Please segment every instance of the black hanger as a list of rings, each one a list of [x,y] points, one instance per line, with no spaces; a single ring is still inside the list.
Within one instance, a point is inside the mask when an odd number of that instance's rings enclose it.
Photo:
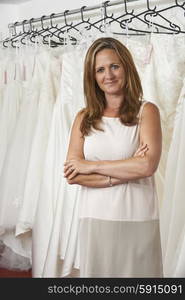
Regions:
[[[104,33],[103,24],[108,23],[110,23],[110,21],[114,21],[117,19],[114,19],[113,14],[113,13],[110,15],[108,15],[107,11],[108,3],[111,1],[106,1],[102,4],[104,5],[102,7],[104,11],[103,15],[104,13],[103,19],[102,17],[98,20],[93,23],[91,23],[87,29],[88,30],[90,30],[92,27],[101,32]]]
[[[115,19],[112,21],[109,22],[111,23],[115,21],[119,21],[120,27],[120,28],[125,30],[128,29],[129,33],[129,35],[141,35],[151,32],[148,30],[149,26],[149,22],[144,20],[139,16],[143,14],[143,11],[142,13],[137,15],[134,13],[134,9],[133,9],[130,11],[129,12],[127,6],[127,2],[128,1],[124,0],[124,8],[125,12],[123,15],[119,16]],[[147,30],[139,29],[131,27],[131,25],[134,19],[147,26]],[[150,9],[148,4],[147,8]],[[116,34],[120,34],[122,33],[118,33]],[[122,34],[126,34],[128,33],[124,33]],[[157,28],[156,29],[157,31]]]
[[[110,25],[110,24],[115,23],[119,25],[119,28],[121,28],[121,32],[113,32],[113,34],[121,35],[125,35],[127,34],[125,31],[128,28],[129,31],[131,35],[145,34],[151,31],[145,30],[137,29],[130,27],[127,25],[132,23],[133,19],[137,19],[138,21],[143,23],[149,27],[149,23],[141,18],[137,15],[134,14],[134,9],[131,9],[133,10],[129,12],[127,6],[126,0],[124,0],[124,4],[125,12],[124,14],[115,18],[113,13],[110,15],[107,14],[107,8],[110,1],[107,1],[103,3],[104,13],[104,17],[100,19],[92,24],[95,28],[95,24],[97,29],[101,32],[104,32],[102,23],[105,22]],[[100,23],[99,27],[98,28],[97,24]],[[123,31],[122,29],[124,29],[124,32]],[[131,32],[132,30],[132,34]]]
[[[30,32],[29,29],[27,32],[25,28],[25,22],[26,24],[27,20],[23,20],[22,23],[22,32],[21,30],[18,34],[16,31],[16,26],[18,22],[15,22],[13,27],[14,31],[14,34],[10,37],[9,37],[3,41],[3,45],[4,47],[8,47],[8,43],[14,48],[18,47],[20,46],[16,45],[18,42],[22,42],[20,43],[25,44],[23,41],[25,38],[29,36]]]
[[[84,11],[86,7],[87,6],[82,6],[80,9],[80,11],[81,21],[78,23],[72,26],[72,28],[78,29],[79,33],[80,31],[81,30],[77,28],[83,24],[88,26],[86,26],[82,27],[85,29],[87,29],[89,25],[90,26],[91,26],[90,19],[91,18],[89,18],[85,20],[84,15]],[[70,30],[69,28],[68,31]]]
[[[161,14],[163,12],[172,9],[179,7],[177,8],[182,8],[185,14],[185,2],[181,4],[179,4],[177,0],[175,0],[175,5],[172,5],[156,11],[156,14],[153,15],[153,19],[154,18],[158,16],[166,22],[169,26],[167,27],[163,25],[159,24],[157,24],[160,28],[163,28],[170,31],[168,32],[158,32],[161,33],[172,34],[185,33],[185,31],[181,30],[180,26],[177,26],[179,25],[173,23]],[[149,14],[146,14],[145,18],[147,19],[147,15]],[[155,24],[157,23],[153,22],[153,24]]]
[[[179,5],[176,0],[175,0],[176,4],[176,5],[169,6],[165,8],[158,10],[157,11],[157,6],[153,7],[155,8],[151,8],[149,4],[149,0],[147,0],[147,10],[144,11],[132,17],[132,22],[136,17],[138,20],[138,16],[140,18],[142,17],[147,24],[148,22],[148,25],[151,29],[151,25],[155,31],[153,30],[154,33],[163,34],[164,34],[185,33],[185,32],[182,31],[178,25],[173,23],[161,14],[164,11],[175,8],[175,7],[179,6],[184,8],[183,6],[185,3],[183,5]],[[166,26],[161,24],[158,22],[154,21],[154,18],[157,19],[158,16],[158,20],[161,20],[166,22]],[[147,18],[149,17],[153,18],[152,22]],[[161,29],[165,29],[165,31],[161,31]],[[150,32],[152,31],[147,31]]]

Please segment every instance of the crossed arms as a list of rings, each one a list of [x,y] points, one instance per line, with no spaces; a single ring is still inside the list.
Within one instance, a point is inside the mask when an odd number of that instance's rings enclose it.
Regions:
[[[157,168],[160,160],[162,145],[162,138],[159,109],[152,103],[147,103],[144,107],[140,127],[140,145],[133,157],[124,160],[98,161],[88,161],[84,159],[83,149],[84,139],[81,135],[80,126],[82,118],[82,114],[78,113],[73,124],[66,161],[64,164],[64,174],[69,184],[78,184],[83,186],[103,188],[109,186],[109,176],[111,176],[111,181],[113,185],[122,184],[131,180],[152,176]]]

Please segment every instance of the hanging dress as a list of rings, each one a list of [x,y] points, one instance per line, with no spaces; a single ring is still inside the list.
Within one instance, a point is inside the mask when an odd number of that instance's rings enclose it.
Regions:
[[[185,206],[184,195],[185,191],[184,180],[185,156],[184,158],[185,144],[184,134],[185,130],[185,77],[176,110],[173,135],[169,151],[166,169],[164,197],[160,213],[161,221],[161,231],[163,255],[164,277],[185,277],[185,220],[184,216]]]
[[[79,195],[80,200],[79,215],[80,219],[79,224],[80,270],[80,277],[162,277],[162,263],[159,224],[158,201],[155,186],[154,176],[145,178],[130,180],[126,183],[110,187],[102,188],[92,188],[82,186]],[[139,125],[129,127],[122,124],[118,118],[106,117],[102,116],[102,124],[103,132],[93,129],[91,134],[85,137],[84,146],[84,151],[85,159],[93,161],[104,160],[123,160],[133,156],[139,145]],[[139,116],[141,120],[142,109],[147,102],[143,101]]]
[[[42,51],[40,57],[39,55],[39,60],[42,65],[43,70],[45,70],[45,74],[43,74],[43,78],[42,85],[40,91],[38,110],[38,114],[36,122],[36,127],[34,133],[32,142],[30,152],[25,178],[25,182],[22,203],[19,213],[18,221],[16,225],[16,236],[22,234],[31,230],[34,223],[35,213],[36,213],[43,173],[45,157],[50,129],[52,114],[58,88],[59,74],[60,65],[58,60],[53,56],[51,52],[46,51]],[[55,73],[52,72],[53,65],[55,65]]]
[[[0,240],[6,248],[1,253],[0,266],[12,269],[20,269],[25,270],[31,267],[31,244],[32,242],[30,233],[29,233],[23,237],[15,238],[15,230],[22,202],[27,169],[35,127],[37,119],[40,93],[42,78],[42,69],[37,56],[34,60],[29,60],[31,64],[30,66],[33,73],[30,79],[22,82],[22,96],[20,108],[12,138],[7,149],[0,178]]]
[[[35,220],[33,228],[33,245],[32,254],[33,258],[32,269],[32,277],[63,277],[69,274],[73,260],[73,254],[76,248],[71,247],[71,242],[75,244],[78,220],[78,214],[75,208],[76,198],[76,190],[80,187],[68,185],[63,176],[63,164],[66,158],[67,148],[70,130],[74,118],[77,112],[84,107],[82,81],[83,83],[82,69],[83,63],[81,62],[84,58],[84,52],[68,49],[62,56],[62,71],[59,91],[54,108],[44,168],[44,174],[41,187]],[[76,219],[74,230],[71,229],[71,225]],[[61,264],[65,257],[65,265]],[[45,225],[47,222],[47,232]],[[70,247],[73,251],[68,251]]]

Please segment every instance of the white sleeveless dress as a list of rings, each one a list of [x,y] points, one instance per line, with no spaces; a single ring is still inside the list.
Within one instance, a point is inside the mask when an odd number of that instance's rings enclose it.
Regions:
[[[146,178],[131,180],[127,183],[105,188],[97,188],[81,187],[80,195],[80,205],[79,209],[80,217],[79,229],[80,277],[163,277],[159,223],[158,202],[155,186],[154,176]],[[84,148],[85,159],[93,161],[102,160],[123,160],[133,156],[139,145],[139,124],[131,127],[126,126],[121,123],[118,118],[107,117],[102,116],[102,127],[104,131],[93,130],[91,134],[85,137]],[[139,114],[140,118],[144,106],[147,102],[143,101]]]

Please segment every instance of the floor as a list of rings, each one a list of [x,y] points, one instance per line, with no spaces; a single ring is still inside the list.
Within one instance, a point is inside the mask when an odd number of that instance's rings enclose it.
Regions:
[[[0,278],[32,278],[32,276],[31,269],[27,271],[9,270],[11,269],[0,268]],[[1,259],[1,254],[4,250],[4,245],[0,240],[0,257]]]
[[[31,270],[27,271],[21,271],[23,272],[18,271],[14,271],[5,269],[0,269],[0,278],[30,278],[32,277],[31,272]]]

